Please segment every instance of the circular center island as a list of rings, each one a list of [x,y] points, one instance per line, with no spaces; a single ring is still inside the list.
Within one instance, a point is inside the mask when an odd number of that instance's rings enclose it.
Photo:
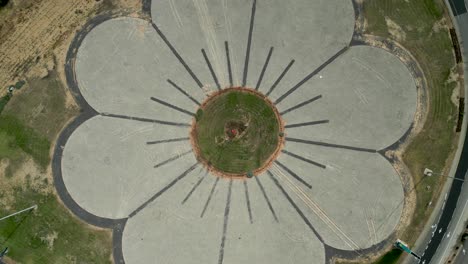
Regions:
[[[198,159],[211,171],[215,174],[222,177],[252,177],[259,174],[269,166],[279,152],[283,144],[283,123],[275,106],[266,96],[252,89],[238,87],[225,89],[215,93],[208,97],[198,110],[192,126],[191,141]]]

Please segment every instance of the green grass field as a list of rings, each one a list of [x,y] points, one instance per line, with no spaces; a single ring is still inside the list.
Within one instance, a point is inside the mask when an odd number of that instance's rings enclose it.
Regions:
[[[37,190],[47,187],[50,183],[42,182],[42,186],[36,182],[34,187],[29,183],[33,180],[28,178],[26,186],[18,187],[13,191],[14,197],[13,208],[27,208],[34,204],[38,204],[38,209],[14,217],[0,222],[0,245],[9,247],[9,255],[17,262],[26,264],[49,263],[61,264],[66,263],[110,263],[111,250],[110,243],[110,236],[104,231],[96,231],[88,228],[84,228],[82,223],[71,215],[57,200],[56,196],[52,193],[45,194]],[[12,211],[0,208],[0,215],[6,215]]]
[[[268,103],[258,96],[250,93],[232,90],[228,92],[223,93],[212,99],[208,103],[204,108],[202,114],[199,110],[195,129],[197,142],[201,156],[206,162],[220,171],[228,173],[243,174],[256,169],[260,168],[275,151],[278,145],[279,139],[279,132],[280,126],[274,111]],[[229,138],[230,132],[232,128],[237,129],[237,137]]]
[[[397,249],[393,249],[376,262],[373,264],[394,264],[398,262],[398,260],[403,253],[401,250]]]
[[[3,172],[0,168],[0,217],[31,206],[37,203],[38,209],[32,212],[19,215],[0,222],[0,250],[6,247],[10,249],[7,256],[16,262],[25,264],[46,263],[60,264],[65,263],[111,263],[111,236],[109,230],[95,230],[72,215],[57,199],[51,179],[49,167],[51,154],[51,144],[67,121],[78,112],[75,108],[66,106],[66,94],[55,74],[51,73],[48,78],[28,80],[27,84],[19,91],[14,91],[13,96],[5,101],[0,116],[0,164],[7,164]],[[31,160],[33,165],[38,169],[30,168]]]
[[[11,94],[8,93],[4,96],[0,97],[0,113],[1,113],[11,98]]]
[[[18,158],[14,153],[20,150],[26,154],[30,155],[39,166],[44,170],[46,169],[50,161],[49,150],[50,152],[50,143],[48,139],[42,136],[32,129],[23,125],[16,117],[8,115],[0,115],[0,134],[2,134],[6,137],[2,140],[3,145],[0,150],[4,150],[5,154],[0,152],[0,157],[9,158]]]
[[[414,178],[414,182],[418,184],[416,189],[417,199],[416,212],[411,224],[411,229],[406,231],[402,239],[412,245],[416,240],[432,210],[427,206],[430,201],[434,201],[438,193],[443,180],[437,177],[423,178],[423,171],[426,167],[438,172],[443,170],[449,157],[455,149],[456,134],[454,128],[456,124],[458,111],[450,99],[456,83],[447,82],[451,69],[456,65],[453,53],[451,40],[446,27],[443,26],[443,3],[439,0],[369,0],[364,2],[364,12],[368,25],[368,33],[384,37],[396,38],[393,34],[388,22],[390,20],[397,24],[401,29],[399,33],[400,44],[410,51],[418,61],[426,77],[429,90],[430,105],[427,120],[422,131],[409,146],[403,156],[405,163],[409,168]],[[377,263],[395,263],[385,257],[386,261]],[[390,252],[394,259],[398,259],[399,255],[394,255]],[[427,190],[427,186],[431,187]]]

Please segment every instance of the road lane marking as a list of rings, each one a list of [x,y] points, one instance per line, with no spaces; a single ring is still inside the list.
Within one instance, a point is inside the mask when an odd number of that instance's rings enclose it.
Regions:
[[[439,264],[443,263],[443,260],[445,255],[448,248],[448,245],[453,238],[454,237],[456,237],[457,236],[453,236],[452,239],[451,239],[447,242],[444,250],[442,255],[441,256],[441,260],[440,258]],[[460,221],[463,217],[466,207],[468,204],[468,200],[466,201],[461,214],[455,226],[455,228],[457,227],[460,222]]]

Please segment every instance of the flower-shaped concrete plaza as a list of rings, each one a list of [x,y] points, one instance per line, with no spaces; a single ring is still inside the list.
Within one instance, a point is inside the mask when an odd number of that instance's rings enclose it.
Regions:
[[[235,0],[156,0],[151,3],[151,20],[128,17],[95,20],[91,28],[85,29],[70,48],[69,56],[74,56],[68,65],[69,80],[84,108],[84,113],[63,134],[55,161],[60,168],[56,177],[58,190],[67,205],[81,217],[95,224],[114,227],[114,255],[118,261],[129,264],[146,263],[296,263],[328,263],[332,257],[359,254],[390,241],[402,215],[404,194],[400,177],[382,151],[400,139],[411,126],[417,105],[417,91],[412,75],[397,57],[383,49],[362,45],[350,45],[355,23],[355,14],[351,0]],[[216,176],[197,160],[190,138],[190,132],[196,111],[211,93],[230,87],[245,87],[265,94],[278,110],[284,123],[284,143],[279,154],[259,175],[243,179]]]

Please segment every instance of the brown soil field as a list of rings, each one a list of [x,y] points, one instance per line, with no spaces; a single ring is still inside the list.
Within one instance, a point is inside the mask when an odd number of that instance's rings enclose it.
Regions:
[[[51,67],[50,63],[51,59],[58,65],[63,65],[65,55],[69,45],[77,30],[83,26],[89,18],[106,11],[136,13],[141,10],[141,0],[43,0],[39,1],[33,0],[12,0],[7,6],[0,11],[0,95],[6,93],[6,87],[26,77],[39,77],[46,74],[47,68]]]

